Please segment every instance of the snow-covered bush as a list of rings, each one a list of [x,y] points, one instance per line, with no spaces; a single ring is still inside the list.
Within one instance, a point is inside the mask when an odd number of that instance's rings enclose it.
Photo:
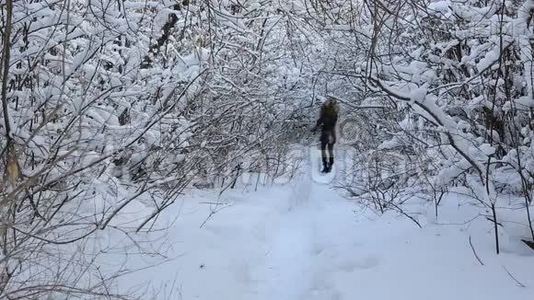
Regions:
[[[299,69],[283,67],[288,56],[270,51],[279,46],[275,36],[287,34],[285,24],[266,17],[277,10],[264,10],[253,0],[238,7],[226,1],[116,1],[112,0],[84,1],[0,1],[2,20],[1,81],[2,85],[3,121],[0,129],[4,179],[2,183],[0,205],[0,250],[0,298],[41,298],[47,295],[93,295],[119,297],[108,290],[109,281],[122,273],[120,268],[104,274],[95,259],[108,251],[99,242],[99,236],[122,232],[127,236],[153,229],[159,213],[170,206],[192,183],[206,181],[210,183],[235,175],[236,170],[254,165],[268,166],[263,171],[274,176],[292,138],[284,122],[298,106],[286,94],[299,79]],[[131,243],[137,248],[142,242],[134,237]],[[52,288],[50,278],[57,278]],[[129,217],[134,210],[136,218]]]
[[[468,187],[473,197],[483,208],[482,214],[487,214],[497,232],[499,199],[507,193],[523,197],[526,218],[524,235],[526,239],[534,239],[529,208],[532,204],[534,178],[532,168],[533,99],[531,66],[533,49],[530,41],[533,34],[532,1],[472,1],[365,1],[351,13],[352,5],[335,1],[317,15],[324,16],[322,27],[332,29],[330,36],[326,37],[331,50],[341,54],[345,62],[331,67],[328,72],[338,77],[349,78],[360,84],[356,89],[361,90],[360,97],[351,103],[354,108],[371,99],[382,98],[378,103],[395,103],[390,106],[397,112],[392,114],[377,110],[362,117],[372,119],[363,125],[362,131],[373,131],[375,135],[365,138],[374,142],[361,144],[355,148],[363,157],[376,159],[377,146],[406,155],[416,164],[403,167],[399,172],[413,174],[413,179],[405,181],[405,188],[410,189],[415,179],[433,195],[438,196],[449,187],[459,185]],[[376,169],[368,168],[367,173],[373,177],[384,178],[396,170],[384,167],[382,173],[376,174]],[[383,166],[391,162],[391,155],[379,155]],[[357,161],[357,167],[373,165]],[[347,188],[354,190],[354,184]]]

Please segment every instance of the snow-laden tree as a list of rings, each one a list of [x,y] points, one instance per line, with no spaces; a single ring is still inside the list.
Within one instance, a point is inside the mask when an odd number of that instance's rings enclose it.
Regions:
[[[365,117],[375,121],[363,125],[362,131],[371,129],[378,133],[372,137],[364,137],[376,141],[358,148],[365,153],[367,179],[355,181],[347,187],[355,195],[371,195],[380,209],[387,207],[402,211],[400,205],[404,198],[398,196],[398,190],[412,191],[413,187],[428,187],[437,202],[448,187],[461,185],[468,188],[494,225],[496,237],[499,223],[496,209],[502,194],[510,193],[522,196],[526,219],[524,237],[533,239],[530,210],[534,180],[532,166],[533,102],[532,97],[532,1],[477,1],[364,1],[358,14],[351,13],[352,4],[334,1],[322,14],[326,16],[339,16],[326,26],[336,29],[330,38],[339,42],[334,48],[349,54],[352,49],[366,49],[346,56],[350,61],[329,70],[332,74],[356,80],[363,85],[362,103],[385,106]],[[339,38],[339,32],[346,32],[344,41]],[[379,188],[383,192],[373,196]],[[358,99],[355,104],[362,105]]]
[[[533,82],[533,1],[410,1],[320,1],[316,0],[274,1],[246,0],[172,1],[108,0],[86,1],[4,0],[0,2],[1,27],[0,74],[2,113],[0,148],[3,161],[0,206],[0,296],[13,298],[38,297],[54,294],[116,296],[108,288],[107,281],[121,274],[121,268],[103,274],[96,258],[108,249],[102,238],[120,233],[132,240],[136,252],[151,244],[139,235],[157,227],[158,214],[170,206],[192,186],[235,187],[237,178],[246,171],[268,174],[272,178],[287,174],[288,152],[294,143],[310,141],[309,127],[318,108],[317,96],[331,94],[343,103],[339,141],[354,150],[353,167],[346,170],[343,187],[381,212],[392,208],[418,222],[402,205],[415,193],[427,192],[437,205],[448,188],[468,192],[495,227],[497,236],[502,195],[509,194],[523,197],[508,207],[525,209],[525,238],[532,233],[530,210],[534,189]]]
[[[124,234],[135,248],[123,248],[124,253],[145,251],[152,244],[134,233],[153,229],[159,213],[170,206],[193,183],[222,183],[223,189],[233,184],[243,169],[279,176],[284,173],[283,164],[288,145],[296,140],[290,129],[296,122],[287,122],[299,107],[294,100],[304,93],[295,88],[302,79],[300,62],[293,67],[286,66],[298,44],[281,50],[285,36],[292,41],[288,27],[290,15],[273,5],[264,10],[259,1],[236,3],[228,1],[75,1],[0,1],[2,45],[1,60],[2,105],[1,149],[3,158],[0,217],[1,227],[0,296],[10,298],[41,297],[54,294],[120,297],[109,289],[109,281],[125,271],[120,268],[103,273],[96,259],[109,251],[109,245],[101,242],[102,237]]]

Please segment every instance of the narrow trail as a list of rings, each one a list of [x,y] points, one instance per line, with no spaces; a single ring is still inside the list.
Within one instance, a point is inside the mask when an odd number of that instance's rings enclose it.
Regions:
[[[340,272],[351,272],[358,268],[367,268],[375,266],[378,262],[377,257],[366,257],[360,261],[350,258],[352,253],[358,253],[361,244],[351,239],[349,233],[355,231],[356,221],[353,211],[353,206],[331,189],[328,182],[333,179],[333,175],[320,175],[311,171],[319,168],[311,163],[303,175],[296,180],[292,191],[286,200],[288,204],[287,211],[281,214],[265,263],[263,267],[267,269],[265,286],[259,289],[263,295],[259,299],[308,300],[332,300],[341,299],[342,295],[336,288],[334,275]],[[338,239],[343,232],[347,234],[345,239]],[[312,159],[313,163],[318,160]]]

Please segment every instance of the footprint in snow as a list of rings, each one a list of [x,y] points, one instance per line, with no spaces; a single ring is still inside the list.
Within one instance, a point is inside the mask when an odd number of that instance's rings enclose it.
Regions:
[[[343,262],[339,262],[341,263],[337,266],[342,270],[346,272],[353,272],[357,270],[361,270],[370,269],[375,267],[379,265],[380,260],[376,257],[371,255],[364,258],[360,260],[351,260]]]

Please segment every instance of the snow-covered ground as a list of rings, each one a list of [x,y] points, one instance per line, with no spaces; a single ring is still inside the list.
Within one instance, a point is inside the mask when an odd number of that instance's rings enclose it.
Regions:
[[[534,299],[534,252],[517,242],[517,237],[510,237],[502,233],[502,254],[494,254],[492,226],[487,220],[478,220],[462,224],[477,212],[464,206],[461,198],[452,195],[443,200],[439,220],[433,220],[433,207],[428,208],[429,214],[418,216],[424,225],[422,230],[407,219],[392,213],[380,216],[344,198],[325,181],[331,177],[322,177],[324,182],[318,182],[308,166],[299,177],[286,185],[263,187],[257,191],[240,189],[227,191],[220,197],[214,192],[204,191],[168,210],[162,218],[175,219],[162,243],[170,247],[160,249],[167,259],[165,263],[119,278],[119,286],[146,293],[144,299],[270,300],[401,299],[419,300],[438,299],[485,299]],[[161,261],[161,256],[145,258],[134,263],[139,267]],[[468,241],[471,234],[474,248],[484,265],[478,262]],[[205,221],[213,210],[218,211]]]

